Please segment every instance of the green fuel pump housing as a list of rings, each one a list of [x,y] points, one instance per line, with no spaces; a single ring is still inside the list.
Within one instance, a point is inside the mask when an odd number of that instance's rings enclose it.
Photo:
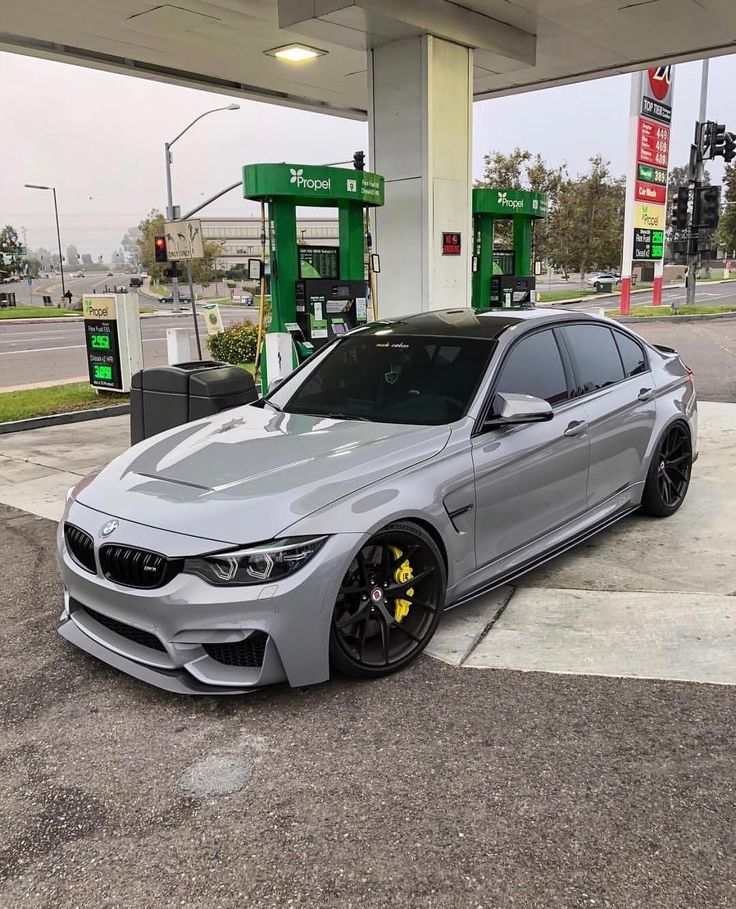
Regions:
[[[243,169],[244,198],[267,202],[269,225],[272,318],[265,339],[265,354],[261,370],[264,393],[270,382],[285,376],[316,349],[369,319],[368,286],[366,279],[364,208],[384,205],[384,178],[371,172],[341,168],[284,163],[248,164]],[[296,206],[337,207],[339,242],[337,248],[308,246],[297,242]]]
[[[517,306],[533,306],[536,298],[536,284],[532,260],[533,221],[547,216],[547,196],[543,193],[513,189],[473,188],[472,194],[473,229],[472,288],[472,303],[474,308],[483,309]],[[500,220],[512,220],[513,249],[494,250],[494,223]]]

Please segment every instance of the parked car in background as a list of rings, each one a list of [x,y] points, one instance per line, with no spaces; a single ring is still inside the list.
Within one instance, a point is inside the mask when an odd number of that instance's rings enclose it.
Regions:
[[[134,446],[70,491],[58,535],[58,556],[65,588],[60,634],[79,648],[141,680],[180,693],[242,692],[284,680],[296,687],[321,683],[334,671],[375,679],[408,666],[431,640],[446,610],[507,582],[638,510],[661,519],[675,513],[685,499],[697,450],[697,406],[692,374],[673,349],[651,345],[621,324],[580,313],[540,309],[509,311],[446,310],[375,323],[348,333],[314,354],[263,399],[160,433]]]
[[[85,277],[85,273],[83,271],[79,271],[75,273],[74,272],[73,277],[78,278],[83,278]]]
[[[180,303],[191,303],[191,297],[188,292],[180,291],[179,294],[179,299]],[[169,294],[159,298],[160,303],[173,303],[174,301],[173,295]]]
[[[142,277],[134,276],[130,278],[129,284],[131,288],[135,287],[139,287],[143,286],[144,282]]]
[[[620,276],[612,272],[600,272],[590,276],[586,279],[586,283],[593,286],[597,290],[601,288],[604,284],[610,284],[614,287],[620,284]]]

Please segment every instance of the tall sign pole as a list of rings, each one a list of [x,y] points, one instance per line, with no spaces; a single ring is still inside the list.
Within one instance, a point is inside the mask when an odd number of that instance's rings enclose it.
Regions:
[[[627,167],[626,198],[621,276],[621,314],[629,315],[630,306],[633,260],[653,261],[654,265],[653,305],[660,305],[662,301],[663,264],[666,215],[670,128],[672,110],[673,66],[658,66],[632,75],[631,85]]]

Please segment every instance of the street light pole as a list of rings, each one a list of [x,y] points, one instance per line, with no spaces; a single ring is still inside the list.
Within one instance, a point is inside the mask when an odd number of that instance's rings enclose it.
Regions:
[[[25,184],[25,188],[37,189],[47,191],[51,190],[53,194],[55,218],[59,258],[59,263],[62,287],[62,297],[65,297],[66,291],[64,276],[62,248],[61,243],[57,199],[56,188],[43,185],[31,184]]]
[[[165,165],[167,192],[167,221],[176,221],[173,199],[171,165],[172,161],[171,148],[191,127],[204,117],[212,113],[225,110],[238,110],[240,105],[235,103],[209,110],[198,116],[186,127],[169,142],[165,142]],[[173,312],[179,312],[180,306],[178,276],[172,276]],[[196,307],[193,293],[190,289],[192,307],[196,324]],[[196,335],[198,343],[200,338]]]
[[[52,187],[57,235],[57,239],[60,263],[60,271],[62,287],[62,297],[65,297],[66,292],[64,276],[63,259],[61,242],[57,200],[56,189]]]

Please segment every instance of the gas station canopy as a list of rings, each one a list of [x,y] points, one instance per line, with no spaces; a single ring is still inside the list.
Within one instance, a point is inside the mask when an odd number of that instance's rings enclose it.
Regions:
[[[366,51],[412,36],[431,35],[473,49],[472,94],[479,99],[642,69],[654,61],[661,64],[733,52],[736,35],[736,4],[715,0],[463,0],[462,4],[445,0],[249,0],[178,0],[174,3],[131,0],[0,0],[0,49],[213,90],[227,94],[363,119],[370,109]],[[295,44],[318,52],[306,65],[275,56],[279,49]]]

